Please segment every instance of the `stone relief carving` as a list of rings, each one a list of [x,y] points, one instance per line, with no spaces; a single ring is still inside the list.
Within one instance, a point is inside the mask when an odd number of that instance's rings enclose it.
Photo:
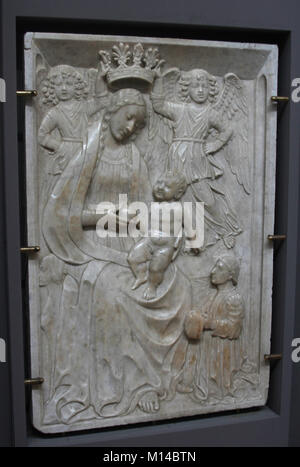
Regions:
[[[181,391],[193,392],[196,399],[202,400],[212,396],[222,399],[229,395],[234,396],[234,392],[237,388],[234,384],[234,377],[241,368],[244,356],[239,337],[242,331],[244,312],[244,301],[236,289],[240,267],[237,259],[232,255],[224,254],[218,259],[211,272],[210,278],[211,282],[216,288],[216,294],[202,309],[191,311],[187,316],[185,324],[185,332],[190,339],[199,339],[203,332],[203,335],[196,376],[191,372],[192,364],[188,365],[181,387]]]
[[[31,35],[27,36],[27,80],[38,87],[40,99],[27,110],[28,137],[37,134],[34,144],[27,142],[27,151],[34,148],[28,167],[28,201],[33,211],[31,234],[40,242],[41,254],[30,267],[32,294],[31,311],[34,371],[39,371],[46,381],[33,401],[34,423],[39,430],[51,433],[169,418],[265,404],[269,373],[261,361],[261,350],[269,345],[270,313],[264,329],[261,309],[262,283],[253,291],[256,270],[261,275],[262,257],[269,266],[267,278],[269,295],[272,274],[271,255],[263,251],[264,212],[265,200],[263,176],[257,181],[257,173],[269,158],[255,133],[257,113],[267,120],[267,109],[250,98],[264,91],[257,88],[263,65],[274,71],[276,52],[272,46],[257,48],[256,62],[262,61],[254,76],[239,77],[236,69],[216,74],[218,60],[208,71],[196,53],[215,43],[190,43],[129,38],[127,43],[111,38],[93,38],[90,66],[79,53],[74,60],[68,59],[65,51],[79,43],[82,50],[90,50],[82,36]],[[190,211],[183,206],[204,203],[203,242],[199,242]],[[172,50],[182,43],[190,50],[190,65],[181,58],[172,63]],[[158,211],[172,211],[172,216],[160,219],[153,228],[154,204]],[[272,228],[274,192],[268,202],[268,228]],[[227,45],[229,53],[236,53],[238,46]],[[264,344],[259,344],[259,332],[264,336]],[[30,179],[37,187],[31,192]]]

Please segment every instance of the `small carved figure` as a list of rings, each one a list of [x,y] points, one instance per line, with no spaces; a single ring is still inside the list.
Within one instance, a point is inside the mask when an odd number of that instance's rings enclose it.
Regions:
[[[151,213],[156,217],[159,217],[159,212],[164,212],[164,207],[167,206],[167,212],[173,211],[173,218],[170,216],[162,216],[158,231],[150,230],[147,235],[136,243],[129,253],[128,260],[136,279],[132,287],[133,290],[137,288],[142,284],[147,282],[147,287],[144,293],[144,298],[148,299],[152,299],[156,297],[156,289],[162,282],[164,277],[164,273],[172,260],[176,257],[182,236],[182,228],[185,227],[185,235],[188,240],[193,239],[194,233],[187,230],[189,226],[188,222],[183,223],[182,206],[179,200],[183,195],[187,187],[186,179],[183,175],[176,171],[169,171],[160,177],[156,182],[153,188],[153,196],[157,203],[155,203],[157,210]]]
[[[233,395],[235,388],[233,379],[235,375],[241,368],[243,361],[242,351],[239,338],[241,334],[244,314],[244,303],[242,297],[236,290],[240,268],[239,262],[234,255],[224,254],[217,261],[211,271],[210,278],[212,285],[217,288],[217,292],[212,300],[201,310],[191,312],[187,317],[185,323],[185,331],[189,339],[198,339],[202,336],[199,349],[200,353],[197,375],[194,380],[195,365],[186,369],[181,383],[182,387],[194,387],[194,394],[197,399],[205,399],[212,395],[217,398],[222,398],[229,394]]]
[[[232,255],[222,255],[217,261],[211,272],[211,283],[217,287],[218,293],[214,302],[211,307],[205,322],[205,329],[211,329],[213,337],[233,339],[237,339],[241,333],[244,310],[244,305],[241,296],[236,292],[235,288],[238,282],[240,267],[238,260]],[[220,298],[223,306],[219,307]]]
[[[59,65],[52,68],[42,86],[42,92],[44,96],[42,100],[42,104],[52,106],[43,119],[39,129],[38,138],[40,145],[49,151],[54,157],[51,172],[54,175],[60,174],[63,170],[70,159],[75,153],[81,150],[88,123],[89,117],[107,105],[107,96],[100,71],[96,80],[95,88],[95,97],[88,99],[88,85],[79,72],[73,67],[66,65]]]

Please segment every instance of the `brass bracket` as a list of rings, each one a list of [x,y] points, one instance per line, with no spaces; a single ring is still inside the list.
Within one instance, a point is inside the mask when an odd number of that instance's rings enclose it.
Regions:
[[[283,235],[269,235],[267,236],[268,240],[273,242],[274,249],[274,253],[277,253],[277,251],[281,245],[282,241],[286,239],[288,237],[285,234]]]
[[[35,253],[40,251],[40,246],[28,246],[26,247],[21,247],[20,249],[21,253]]]
[[[271,96],[271,99],[272,103],[276,104],[279,103],[287,103],[289,101],[289,97],[285,96]]]
[[[281,360],[282,358],[282,354],[265,354],[264,356],[264,360],[267,361],[274,361]]]
[[[37,90],[20,90],[16,91],[16,93],[17,96],[28,97],[34,97],[38,95],[38,94]]]
[[[44,383],[44,378],[40,377],[38,377],[36,378],[25,379],[24,381],[24,384],[28,386],[40,385]]]
[[[267,236],[268,240],[273,241],[280,240],[284,240],[288,237],[284,234],[280,235],[269,235]]]

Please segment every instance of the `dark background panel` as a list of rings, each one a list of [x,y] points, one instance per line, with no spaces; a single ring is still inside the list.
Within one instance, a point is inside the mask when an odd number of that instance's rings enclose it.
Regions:
[[[296,363],[292,363],[293,371],[291,403],[290,433],[290,438],[289,440],[290,446],[296,447],[300,447],[300,362]],[[293,338],[300,338],[300,285],[300,242],[298,242],[296,253],[298,260],[298,264],[296,280],[297,285],[296,296],[296,302],[297,306],[295,320],[294,333]],[[300,215],[299,217],[299,233],[300,231]],[[290,349],[291,353],[295,349],[294,347]],[[299,184],[299,191],[300,189],[300,182]],[[298,111],[300,112],[300,106]],[[298,153],[300,155],[300,149]],[[300,72],[298,76],[300,77]],[[300,352],[297,354],[300,355]],[[299,142],[300,144],[300,137]],[[300,62],[299,65],[300,68]]]
[[[0,362],[0,447],[11,446],[11,423],[10,390],[9,357],[6,346],[6,362]],[[4,196],[3,163],[3,128],[2,124],[3,118],[3,106],[7,104],[0,102],[0,251],[3,252],[6,246],[5,237],[3,228],[4,222]],[[8,344],[7,319],[7,306],[6,283],[6,264],[4,261],[0,261],[0,337]],[[0,48],[0,76],[2,79],[2,48]],[[0,24],[0,43],[2,38],[2,34],[1,23]],[[2,3],[0,0],[0,17],[2,12]]]

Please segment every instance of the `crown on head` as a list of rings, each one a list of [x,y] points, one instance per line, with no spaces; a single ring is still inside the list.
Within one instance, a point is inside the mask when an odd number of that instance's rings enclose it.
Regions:
[[[101,50],[99,53],[102,69],[106,77],[108,84],[112,84],[117,81],[130,78],[138,79],[146,82],[152,84],[155,76],[155,72],[161,65],[164,61],[160,59],[158,49],[152,48],[144,49],[141,43],[136,44],[131,51],[128,44],[120,43],[112,47],[112,54],[106,51]]]

